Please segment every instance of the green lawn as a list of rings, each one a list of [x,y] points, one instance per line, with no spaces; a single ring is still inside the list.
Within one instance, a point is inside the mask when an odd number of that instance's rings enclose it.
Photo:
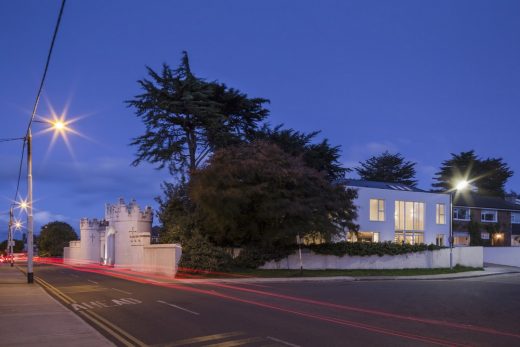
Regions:
[[[180,278],[184,277],[221,278],[259,277],[265,278],[298,277],[318,277],[349,276],[357,277],[366,276],[406,276],[429,275],[457,273],[471,271],[480,271],[484,269],[477,268],[457,266],[450,270],[449,268],[431,269],[410,269],[388,270],[303,270],[303,273],[298,270],[288,270],[284,269],[276,270],[265,270],[259,269],[243,270],[243,269],[228,273],[199,272],[195,273],[191,272],[179,272],[176,276]]]

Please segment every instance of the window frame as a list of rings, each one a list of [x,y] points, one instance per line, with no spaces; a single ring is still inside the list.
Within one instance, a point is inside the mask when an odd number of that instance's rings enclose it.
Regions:
[[[453,220],[466,221],[471,221],[471,210],[470,208],[460,207],[455,207],[457,208],[453,208]],[[467,219],[460,218],[458,217],[460,209],[461,210],[466,210],[467,212]],[[455,217],[455,213],[457,212],[457,217]]]
[[[520,224],[520,212],[511,212],[511,224]],[[516,215],[519,217],[515,220],[514,216]]]
[[[369,200],[369,221],[374,222],[385,222],[386,218],[385,212],[386,206],[385,200],[383,199],[376,198],[372,198],[370,199]],[[372,219],[372,201],[376,201],[377,208],[374,214],[378,215],[376,219]]]
[[[481,210],[481,222],[486,223],[496,223],[498,220],[498,211],[496,210],[486,209],[484,210],[485,209]],[[483,218],[485,214],[489,214],[489,216],[492,212],[494,216],[494,219],[492,220],[487,220],[483,219]]]
[[[446,221],[446,204],[442,203],[437,203],[436,206],[436,224],[440,225],[444,225],[447,224]],[[442,210],[441,208],[442,206]]]

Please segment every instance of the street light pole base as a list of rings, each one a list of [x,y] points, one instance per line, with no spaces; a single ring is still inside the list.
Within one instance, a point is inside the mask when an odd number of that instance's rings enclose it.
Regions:
[[[32,275],[35,275],[31,272],[32,273],[28,273],[27,276],[28,283],[30,284],[34,282],[34,276]]]

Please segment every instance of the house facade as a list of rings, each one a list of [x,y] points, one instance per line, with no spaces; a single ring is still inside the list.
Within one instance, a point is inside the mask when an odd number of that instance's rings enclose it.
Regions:
[[[348,239],[352,241],[371,242],[377,242],[392,241],[390,242],[417,244],[422,243],[443,246],[449,246],[450,200],[450,194],[428,192],[402,184],[359,180],[346,180],[346,187],[357,190],[358,196],[354,203],[358,209],[358,216],[356,223],[360,226],[357,235],[349,233]]]
[[[488,197],[479,195],[473,192],[466,192],[454,195],[453,206],[453,224],[454,246],[461,246],[478,245],[489,246],[520,246],[520,205],[510,202],[498,197]]]

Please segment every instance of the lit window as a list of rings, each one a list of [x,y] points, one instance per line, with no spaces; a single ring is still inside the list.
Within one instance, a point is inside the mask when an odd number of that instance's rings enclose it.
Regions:
[[[385,204],[384,200],[380,199],[370,199],[370,221],[384,221],[385,219]]]
[[[470,209],[466,208],[454,208],[453,211],[453,219],[458,220],[462,220],[469,221],[470,219]]]
[[[481,213],[481,221],[484,222],[496,222],[497,220],[497,211],[495,210],[482,210]]]
[[[446,224],[446,217],[445,212],[446,214],[445,205],[446,204],[436,204],[436,224]]]
[[[520,224],[520,212],[515,212],[511,213],[511,223],[514,224]]]
[[[444,234],[437,234],[436,237],[436,245],[439,246],[444,246]]]
[[[395,201],[395,230],[424,230],[424,203],[420,202],[402,201]]]

